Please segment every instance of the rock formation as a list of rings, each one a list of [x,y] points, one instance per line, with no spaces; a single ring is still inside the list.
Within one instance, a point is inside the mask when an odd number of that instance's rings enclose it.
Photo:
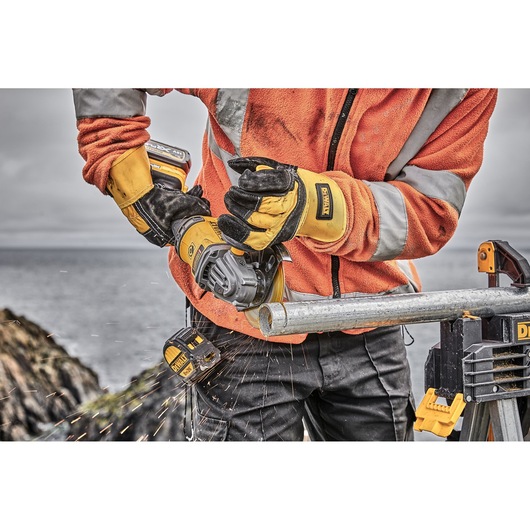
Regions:
[[[161,363],[141,373],[124,391],[114,394],[108,393],[100,387],[97,374],[67,353],[47,332],[34,323],[6,309],[0,311],[0,441],[58,440],[87,441],[114,440],[157,441],[185,439],[183,427],[183,402],[185,394],[182,384],[176,381],[173,373]]]
[[[49,334],[34,323],[7,310],[0,310],[0,441],[23,441],[33,439],[49,426],[68,418],[82,402],[92,400],[104,393],[99,384],[97,374],[67,353]]]
[[[184,441],[184,416],[183,412],[185,396],[185,391],[181,383],[176,381],[174,373],[162,363],[142,372],[123,392],[101,396],[96,400],[83,404],[79,409],[79,416],[71,421],[68,440],[149,441]]]

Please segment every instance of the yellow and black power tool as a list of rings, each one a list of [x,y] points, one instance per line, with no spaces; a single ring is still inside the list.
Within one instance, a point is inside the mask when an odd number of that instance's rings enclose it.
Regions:
[[[225,241],[218,227],[216,218],[205,216],[193,216],[188,218],[174,222],[172,228],[175,239],[175,248],[180,258],[190,266],[195,280],[201,288],[212,293],[215,297],[234,306],[238,311],[242,311],[251,325],[259,329],[259,306],[264,303],[283,301],[284,281],[283,261],[292,261],[287,250],[282,244],[259,251],[245,251],[237,249]],[[191,384],[198,380],[220,360],[219,350],[193,328],[184,328],[167,340],[164,349],[164,356],[172,370],[176,372],[184,382]],[[185,151],[160,142],[151,140],[146,145],[152,171],[157,171],[167,174],[173,171],[184,171],[186,175],[191,165],[189,154]],[[183,184],[182,189],[185,193],[187,189]]]
[[[284,280],[282,262],[291,259],[280,245],[257,252],[239,251],[223,240],[215,218],[202,216],[195,216],[174,223],[175,247],[182,260],[189,264],[196,282],[202,289],[212,292],[214,296],[232,305],[239,311],[243,311],[248,321],[255,327],[259,326],[259,306],[266,302],[283,300]],[[192,384],[203,378],[221,359],[220,351],[205,337],[193,328],[183,328],[167,341],[164,348],[164,356],[170,367],[187,384]]]
[[[214,296],[232,305],[239,311],[247,312],[251,309],[259,307],[262,303],[281,300],[284,284],[282,262],[291,260],[284,246],[278,245],[259,251],[241,251],[223,240],[222,235],[217,226],[217,219],[203,216],[195,216],[173,223],[173,232],[175,236],[175,246],[180,257],[190,265],[196,282],[202,289],[212,292]]]
[[[172,228],[175,238],[175,247],[180,258],[190,266],[196,282],[202,289],[212,292],[214,296],[232,305],[239,311],[245,311],[249,321],[258,327],[256,309],[263,303],[282,300],[284,284],[282,261],[290,261],[290,257],[284,245],[276,245],[261,251],[245,251],[237,249],[225,241],[218,227],[216,218],[204,216],[194,216],[173,222]],[[150,140],[145,144],[152,171],[158,175],[178,175],[182,191],[186,192],[185,179],[191,166],[191,159],[188,151],[154,140]]]

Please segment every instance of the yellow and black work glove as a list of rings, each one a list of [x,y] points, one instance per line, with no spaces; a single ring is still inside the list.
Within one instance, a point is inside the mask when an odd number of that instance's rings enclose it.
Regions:
[[[163,167],[152,171],[148,155],[144,145],[125,152],[112,164],[107,185],[107,190],[130,222],[150,243],[162,247],[173,244],[174,238],[171,227],[174,221],[195,215],[211,215],[208,201],[202,197],[202,188],[196,185],[184,193],[186,174],[184,170],[173,166]]]
[[[337,183],[326,176],[261,157],[230,159],[229,166],[240,174],[238,185],[231,187],[225,196],[225,204],[231,215],[223,214],[218,218],[218,225],[226,241],[243,250],[262,250],[272,245],[290,240],[296,236],[305,236],[323,242],[335,242],[344,235],[347,223],[345,198]]]

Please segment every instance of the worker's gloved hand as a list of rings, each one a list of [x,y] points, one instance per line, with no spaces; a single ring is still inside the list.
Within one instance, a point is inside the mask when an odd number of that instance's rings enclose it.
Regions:
[[[190,266],[195,281],[203,290],[211,291],[216,297],[234,304],[235,301],[228,296],[235,294],[234,289],[240,276],[238,272],[237,261],[227,260],[232,254],[230,245],[225,242],[217,225],[217,219],[209,216],[194,216],[182,220],[178,220],[173,223],[173,231],[175,235],[175,248],[178,256]]]
[[[261,250],[274,244],[290,240],[296,236],[306,236],[322,242],[334,242],[344,235],[346,228],[346,206],[344,196],[338,185],[331,179],[323,175],[261,157],[236,158],[228,162],[231,168],[241,174],[237,186],[232,186],[225,196],[225,204],[231,215],[223,214],[218,218],[218,225],[226,241],[239,248]]]
[[[174,238],[171,227],[173,221],[196,215],[211,215],[208,201],[202,197],[202,190],[201,186],[194,186],[185,194],[185,184],[186,174],[181,168],[171,168],[167,172],[151,171],[149,159],[145,147],[141,146],[127,151],[116,160],[111,167],[107,187],[108,191],[129,221],[149,242],[161,247],[173,244]]]
[[[275,248],[262,251],[243,251],[234,248],[224,240],[218,226],[218,219],[205,216],[194,216],[189,218],[175,221],[173,227],[177,255],[190,266],[195,281],[201,289],[211,292],[217,298],[228,303],[239,311],[256,308],[271,297],[283,295],[283,275],[276,276],[283,257]]]

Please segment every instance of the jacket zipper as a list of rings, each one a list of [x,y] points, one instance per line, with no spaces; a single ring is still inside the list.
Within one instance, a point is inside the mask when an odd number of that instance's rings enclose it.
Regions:
[[[333,170],[337,151],[340,139],[346,123],[347,118],[353,104],[354,99],[357,93],[358,89],[353,89],[349,88],[337,122],[332,136],[328,156],[327,171]],[[341,298],[341,292],[339,280],[339,275],[340,261],[338,256],[332,255],[331,258],[331,268],[333,295],[333,298]]]

